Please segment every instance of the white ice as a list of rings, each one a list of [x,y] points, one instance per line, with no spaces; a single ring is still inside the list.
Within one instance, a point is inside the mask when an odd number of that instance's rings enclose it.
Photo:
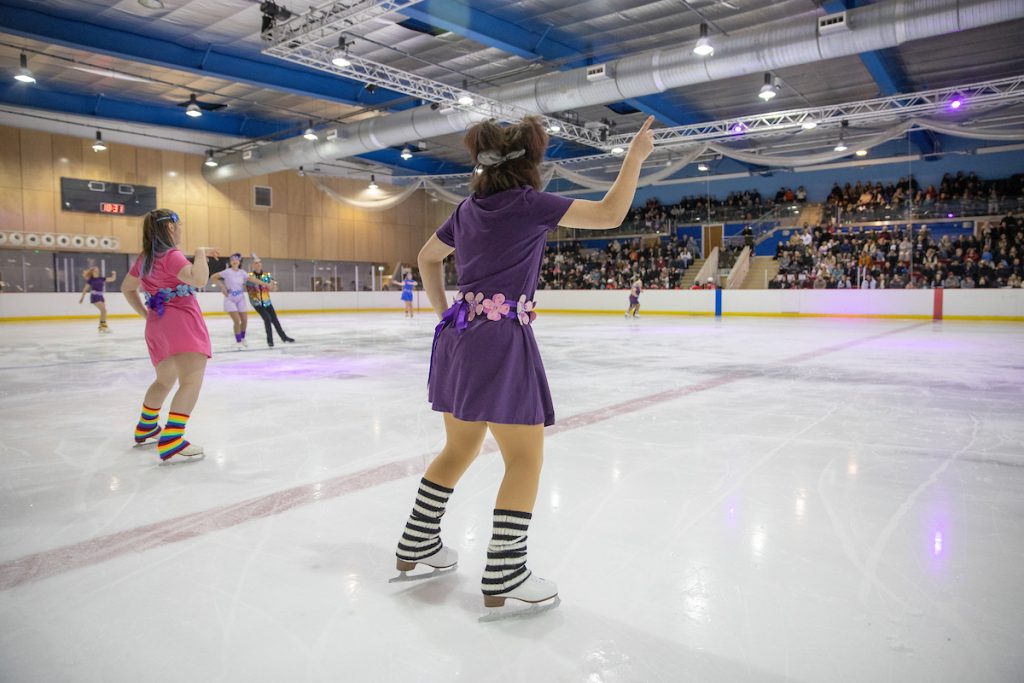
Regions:
[[[460,484],[443,521],[444,540],[462,555],[458,572],[428,581],[393,585],[394,549],[424,465],[444,442],[441,419],[424,400],[432,320],[391,314],[301,316],[280,314],[296,345],[265,348],[260,320],[253,316],[249,351],[235,352],[227,319],[209,319],[216,350],[187,436],[210,454],[203,463],[157,468],[154,451],[129,447],[142,395],[152,376],[139,321],[112,320],[113,335],[97,336],[94,323],[5,324],[0,332],[0,681],[265,681],[617,683],[640,681],[1024,681],[1024,325],[878,320],[622,317],[540,315],[536,325],[560,423],[548,432],[542,487],[529,540],[530,566],[560,584],[561,606],[533,617],[485,623],[479,583],[501,463],[489,447]]]

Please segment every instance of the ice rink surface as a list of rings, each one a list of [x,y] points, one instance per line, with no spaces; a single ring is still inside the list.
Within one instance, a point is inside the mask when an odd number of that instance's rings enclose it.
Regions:
[[[1024,325],[876,320],[554,316],[541,314],[535,327],[553,391],[559,423],[547,431],[545,472],[529,541],[532,570],[559,583],[562,605],[549,612],[485,623],[479,584],[501,464],[491,442],[456,490],[443,523],[443,539],[462,555],[458,572],[426,581],[393,584],[395,547],[425,463],[443,444],[442,421],[424,400],[433,319],[389,314],[280,316],[297,344],[266,349],[260,320],[252,315],[249,350],[235,351],[227,318],[208,319],[216,351],[186,436],[208,450],[205,462],[158,468],[155,451],[130,448],[143,392],[153,377],[139,321],[112,320],[113,335],[98,337],[94,323],[4,324],[0,333],[0,681],[261,681],[442,682],[1023,681],[1024,672]]]

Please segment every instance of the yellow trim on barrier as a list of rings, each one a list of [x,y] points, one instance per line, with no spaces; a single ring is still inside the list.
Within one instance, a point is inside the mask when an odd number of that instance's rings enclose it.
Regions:
[[[854,319],[889,319],[932,320],[932,315],[799,313],[739,312],[724,312],[723,317],[823,318]],[[287,315],[303,315],[353,313],[400,313],[403,309],[395,308],[339,308],[337,309],[302,309],[281,311]],[[97,321],[98,315],[87,316],[28,316],[0,318],[0,323],[79,321]],[[1024,323],[1024,316],[947,316],[943,320],[955,321],[1002,322]],[[617,316],[622,314],[622,310],[548,309],[542,309],[540,314],[589,315],[600,315]],[[714,317],[714,312],[686,311],[654,311],[641,309],[641,316],[683,316]],[[108,319],[126,319],[137,318],[137,314],[108,314]],[[226,317],[226,312],[206,312],[203,317]],[[417,313],[428,314],[433,310],[428,308],[417,308]],[[253,310],[250,314],[256,315]]]

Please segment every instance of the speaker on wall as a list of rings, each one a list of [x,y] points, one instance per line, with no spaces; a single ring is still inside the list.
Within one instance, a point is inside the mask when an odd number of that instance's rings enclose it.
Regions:
[[[31,247],[36,247],[40,245],[40,235],[37,233],[27,233],[25,236],[25,245]]]
[[[11,232],[8,237],[8,243],[13,246],[21,246],[24,242],[24,235],[19,232]]]
[[[85,238],[85,245],[87,248],[94,249],[99,247],[99,238],[95,236],[90,235]]]
[[[56,236],[56,244],[58,247],[65,248],[71,246],[71,236],[66,234],[60,234]]]
[[[71,246],[78,248],[83,248],[85,245],[85,237],[81,235],[75,235],[71,237]]]
[[[8,233],[4,231],[0,231],[0,246],[6,245],[8,242]]]
[[[47,248],[51,248],[55,245],[56,241],[56,235],[50,233],[46,233],[41,236],[41,245]]]

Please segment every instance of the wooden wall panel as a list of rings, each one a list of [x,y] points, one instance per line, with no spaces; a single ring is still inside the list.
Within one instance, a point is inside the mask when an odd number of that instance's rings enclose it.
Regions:
[[[161,154],[163,195],[162,205],[173,210],[180,208],[187,203],[185,180],[185,157],[184,153],[163,150]]]
[[[232,210],[228,214],[229,239],[227,243],[220,246],[221,254],[229,254],[236,251],[244,254],[252,252],[251,243],[251,212]]]
[[[276,255],[288,257],[291,256],[289,248],[289,234],[288,215],[284,213],[277,213],[271,212],[269,215],[269,236],[270,242],[268,250],[263,253],[272,253]]]
[[[0,228],[118,237],[123,251],[137,253],[141,240],[141,218],[108,216],[60,210],[60,177],[94,179],[152,186],[157,189],[157,206],[179,210],[186,222],[186,236],[183,244],[190,253],[197,246],[214,246],[225,253],[257,251],[266,258],[370,260],[392,264],[396,261],[413,262],[423,239],[435,227],[431,218],[437,212],[420,197],[413,197],[405,204],[385,212],[369,212],[335,201],[315,187],[309,177],[300,178],[293,170],[212,186],[201,175],[203,156],[112,144],[106,152],[94,153],[91,138],[52,134],[0,126]],[[324,178],[322,182],[341,192],[365,192],[366,179],[350,180]],[[252,207],[252,186],[265,185],[273,189],[273,207],[269,209]]]
[[[229,253],[230,233],[229,217],[232,213],[229,208],[211,206],[208,210],[208,230],[209,240],[208,244],[200,246],[210,246],[218,250],[222,253]]]
[[[51,134],[26,130],[22,130],[20,137],[20,157],[22,181],[22,187],[26,190],[48,191],[52,193],[53,185]]]
[[[21,188],[0,186],[0,230],[8,230],[19,231],[24,229],[24,218],[23,196]]]
[[[271,253],[270,246],[270,214],[265,211],[254,210],[250,212],[250,243],[248,248],[244,250],[239,248],[232,248],[233,251],[239,251],[244,256],[254,252],[260,255]]]
[[[23,201],[23,212],[24,230],[32,232],[55,232],[55,207],[57,202],[52,191],[46,190],[36,190],[24,189],[22,193]]]
[[[20,190],[22,186],[22,168],[19,131],[13,128],[5,127],[0,127],[0,148],[3,152],[0,156],[0,188],[16,188]]]

